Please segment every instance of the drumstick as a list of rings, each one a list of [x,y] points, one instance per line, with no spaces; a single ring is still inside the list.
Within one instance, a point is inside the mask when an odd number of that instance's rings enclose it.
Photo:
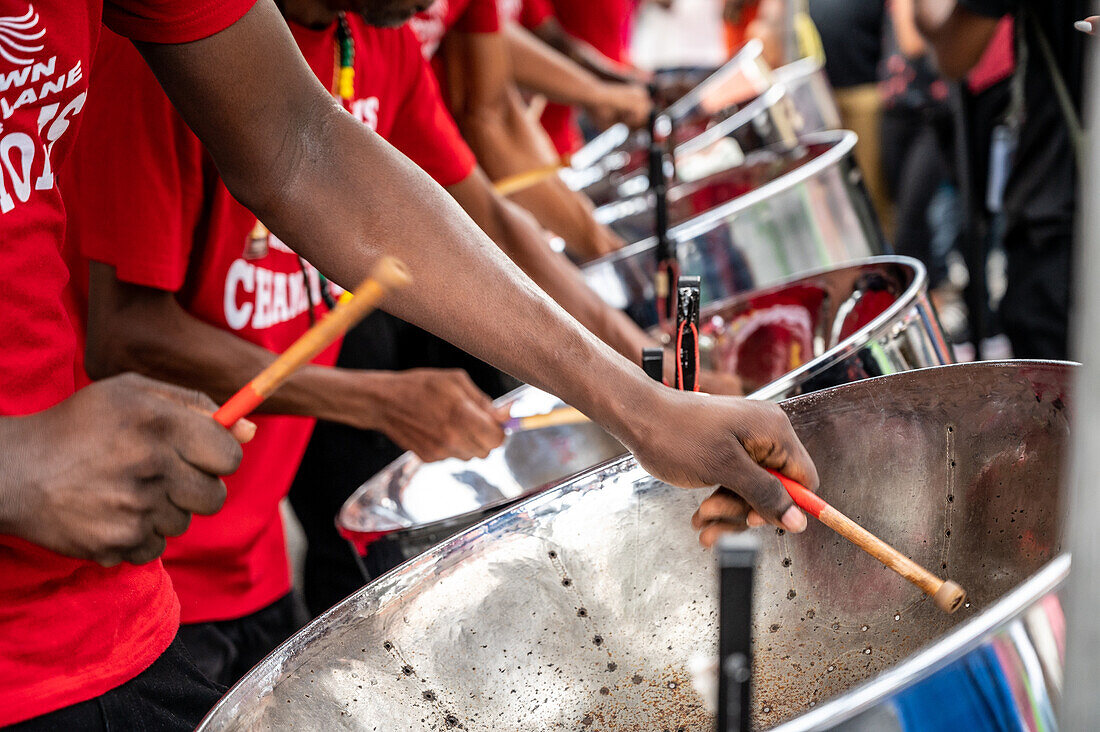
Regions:
[[[508,176],[497,181],[493,184],[495,191],[503,196],[507,196],[521,191],[540,183],[554,175],[561,169],[562,165],[558,162],[513,175]]]
[[[387,291],[404,286],[411,280],[408,271],[402,262],[386,255],[377,263],[369,276],[353,293],[353,297],[341,299],[337,306],[322,318],[270,364],[219,408],[214,414],[214,419],[228,428],[254,410],[300,367],[307,363],[375,308]]]
[[[819,496],[795,481],[773,470],[768,470],[779,479],[797,505],[845,538],[915,585],[932,598],[935,604],[945,612],[952,613],[963,604],[966,594],[962,587],[950,580],[942,580],[867,530],[832,506]]]
[[[574,407],[561,407],[543,414],[508,419],[503,425],[504,430],[512,432],[539,429],[549,427],[585,423],[591,420]]]

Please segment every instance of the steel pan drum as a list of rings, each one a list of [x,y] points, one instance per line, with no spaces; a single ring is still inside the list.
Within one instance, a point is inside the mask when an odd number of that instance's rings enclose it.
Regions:
[[[671,133],[669,170],[673,183],[697,179],[707,172],[739,165],[747,152],[769,145],[776,149],[795,150],[799,136],[840,127],[840,117],[821,63],[807,58],[772,71],[761,59],[759,43],[750,42],[731,60],[693,90],[664,111],[659,129]],[[598,205],[644,193],[648,187],[648,130],[630,132],[625,125],[617,125],[598,136],[571,157],[571,167],[560,172],[568,187],[583,192]]]
[[[689,186],[683,190],[697,192],[705,212],[687,219],[669,231],[670,239],[675,242],[682,273],[701,276],[703,305],[764,286],[802,272],[887,252],[887,246],[870,205],[852,154],[857,137],[852,132],[834,131],[803,137],[804,148],[818,152],[795,168],[723,203],[721,196],[732,192],[731,186],[743,186],[745,175],[737,170],[728,171],[725,178],[718,176],[697,190]],[[657,324],[654,284],[656,240],[652,236],[582,267],[586,282],[612,306],[626,311],[645,328]],[[650,227],[649,201],[644,195],[623,203],[620,219],[631,217],[641,226]],[[691,196],[685,196],[684,211],[691,206]]]
[[[956,660],[974,671],[1001,695],[992,709],[1019,719],[1046,719],[1060,672],[1057,588],[1069,565],[1060,555],[1063,466],[1068,444],[1069,364],[1012,362],[946,366],[873,379],[789,400],[783,405],[818,467],[823,497],[921,563],[958,580],[969,592],[969,606],[946,616],[910,585],[815,521],[798,537],[766,528],[754,599],[754,705],[756,728],[829,729],[858,714],[878,720],[862,729],[896,729],[900,709]],[[462,533],[374,582],[318,619],[262,662],[217,705],[200,729],[524,729],[711,730],[713,720],[688,679],[688,659],[716,654],[715,556],[698,545],[688,519],[708,491],[676,489],[650,477],[628,456],[583,473]],[[949,706],[966,689],[960,684],[941,692],[925,688],[925,707]],[[907,729],[973,729],[963,718],[953,725]],[[978,703],[971,714],[992,713]]]
[[[882,257],[859,264],[821,271],[705,308],[701,318],[700,358],[705,367],[738,376],[752,398],[773,400],[865,378],[953,361],[927,296],[925,270],[918,261],[901,257]],[[451,535],[556,481],[626,452],[619,443],[591,423],[512,434],[484,460],[451,460],[425,464],[409,452],[362,486],[344,503],[337,525],[364,558],[367,576],[375,577]],[[516,416],[542,413],[562,403],[533,387],[523,387],[501,400],[518,399],[512,411]]]

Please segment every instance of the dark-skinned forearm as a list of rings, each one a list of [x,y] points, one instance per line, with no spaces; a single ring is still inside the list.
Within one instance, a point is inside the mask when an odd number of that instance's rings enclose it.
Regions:
[[[279,236],[336,281],[349,289],[361,281],[384,252],[402,258],[410,269],[413,285],[386,298],[387,309],[530,383],[550,391],[582,409],[623,439],[632,440],[628,406],[643,401],[654,388],[640,371],[588,332],[526,277],[429,177],[385,142],[335,105],[301,58],[276,7],[262,0],[240,22],[212,38],[180,46],[143,47],[143,52],[181,113],[210,150],[229,189]]]
[[[528,216],[511,203],[492,196],[484,176],[478,171],[475,175],[486,200],[465,208],[472,213],[475,222],[543,289],[583,325],[626,357],[636,361],[640,357],[641,349],[654,344],[643,331],[621,313],[609,307],[585,282],[576,267],[565,256],[550,249],[541,233]]]
[[[181,308],[171,293],[117,282],[110,267],[93,263],[90,313],[85,363],[89,374],[98,380],[129,371],[203,392],[218,402],[223,402],[275,359],[275,354],[232,333],[199,320]],[[259,407],[259,412],[317,417],[363,428],[380,424],[380,403],[385,393],[383,388],[371,389],[377,374],[305,365]]]
[[[565,32],[556,18],[551,17],[531,31],[543,42],[571,59],[585,69],[604,80],[622,83],[639,83],[644,81],[643,75],[628,67],[618,64],[588,44]]]
[[[545,96],[550,100],[564,104],[588,107],[600,104],[604,88],[602,81],[593,74],[546,44],[517,24],[511,23],[505,27],[515,80],[522,87]]]

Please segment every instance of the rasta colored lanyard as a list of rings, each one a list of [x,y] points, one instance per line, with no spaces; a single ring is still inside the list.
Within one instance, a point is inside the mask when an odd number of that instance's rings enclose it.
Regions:
[[[355,44],[345,12],[338,13],[334,45],[334,75],[331,92],[346,110],[355,97]],[[337,304],[326,277],[318,271],[321,296],[327,308],[331,311]],[[310,321],[314,320],[314,306],[308,283],[307,267],[305,262],[299,255],[299,263],[307,282],[306,291],[310,306]]]
[[[345,13],[340,11],[337,18],[337,22],[334,53],[335,68],[333,82],[331,91],[335,97],[339,99],[345,107],[354,99],[355,83],[355,43]]]

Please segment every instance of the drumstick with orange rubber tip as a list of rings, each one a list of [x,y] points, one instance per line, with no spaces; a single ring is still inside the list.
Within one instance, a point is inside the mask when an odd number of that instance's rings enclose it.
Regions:
[[[939,578],[867,530],[832,506],[819,496],[795,481],[774,470],[768,471],[778,478],[796,505],[909,581],[932,598],[937,607],[948,613],[952,613],[962,605],[966,597],[965,590],[955,582]]]
[[[298,369],[307,363],[373,310],[388,291],[404,286],[410,281],[408,270],[400,260],[386,256],[378,262],[367,279],[355,289],[350,298],[342,297],[338,305],[322,318],[270,364],[219,408],[214,414],[214,419],[227,428],[253,411]]]

